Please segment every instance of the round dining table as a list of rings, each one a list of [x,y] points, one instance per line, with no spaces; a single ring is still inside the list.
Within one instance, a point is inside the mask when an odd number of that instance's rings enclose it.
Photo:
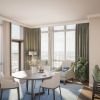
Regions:
[[[37,80],[42,80],[43,82],[43,80],[51,78],[53,76],[53,72],[52,72],[45,70],[43,71],[45,72],[40,73],[42,72],[36,71],[35,72],[31,70],[25,70],[23,71],[19,71],[12,74],[13,77],[21,80],[26,80],[27,83],[29,79],[30,81],[31,79],[31,99],[33,100],[33,93],[35,95],[33,90],[35,86],[34,85],[34,81]]]

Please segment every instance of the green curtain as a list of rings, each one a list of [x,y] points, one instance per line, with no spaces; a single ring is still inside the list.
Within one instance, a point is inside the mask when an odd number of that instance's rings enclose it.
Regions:
[[[76,61],[81,57],[85,58],[88,62],[89,60],[89,23],[84,23],[80,24],[77,24],[76,27],[76,40],[75,38],[76,42],[75,45],[76,43],[76,52],[75,57],[76,55]]]
[[[28,53],[30,51],[37,51],[38,55],[39,58],[40,54],[40,28],[31,29],[29,28],[24,28],[24,65],[25,69],[30,69],[29,66],[28,62],[29,58]]]

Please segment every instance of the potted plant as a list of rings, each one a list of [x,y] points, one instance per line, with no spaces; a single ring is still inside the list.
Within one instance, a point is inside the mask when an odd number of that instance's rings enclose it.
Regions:
[[[75,73],[76,79],[80,80],[82,82],[86,81],[87,79],[88,81],[88,72],[89,74],[88,69],[88,62],[85,58],[81,57],[78,59],[79,60],[74,63],[75,69]]]

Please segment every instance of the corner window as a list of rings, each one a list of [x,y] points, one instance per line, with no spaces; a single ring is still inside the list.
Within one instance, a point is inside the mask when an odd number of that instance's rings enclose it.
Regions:
[[[56,66],[56,68],[60,66],[61,66],[62,62],[62,61],[66,60],[70,60],[75,61],[75,33],[76,25],[74,24],[70,24],[72,25],[67,25],[51,26],[50,26],[48,31],[48,27],[45,27],[41,28],[41,60],[48,60],[50,61],[50,64],[53,65],[51,66],[55,68]],[[48,58],[48,54],[52,57],[49,57],[49,59]],[[49,34],[49,38],[48,36]],[[48,44],[49,42],[49,46]],[[51,49],[48,49],[49,48]]]
[[[22,69],[23,65],[22,61],[23,63],[23,34],[21,30],[23,28],[21,26],[13,24],[11,24],[11,73],[15,72]]]

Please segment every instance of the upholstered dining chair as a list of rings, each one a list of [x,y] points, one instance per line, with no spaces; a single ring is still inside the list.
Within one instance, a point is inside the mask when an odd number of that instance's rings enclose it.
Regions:
[[[100,95],[100,81],[97,81],[93,75],[93,89],[92,96],[92,100],[94,100],[94,98],[100,99],[100,97],[96,97],[95,95]]]
[[[60,73],[57,72],[53,74],[55,75],[51,78],[43,81],[40,87],[39,92],[40,93],[41,88],[46,89],[52,89],[53,91],[53,100],[55,100],[55,89],[58,88],[59,88],[60,92],[61,100],[62,100],[61,90],[60,85]],[[39,100],[40,100],[40,94],[39,96]]]
[[[14,81],[13,77],[5,77],[1,71],[0,74],[0,87],[1,95],[0,100],[2,100],[2,98],[4,90],[15,89],[17,89],[18,96],[18,100],[20,100],[20,96],[19,85],[18,83]]]

